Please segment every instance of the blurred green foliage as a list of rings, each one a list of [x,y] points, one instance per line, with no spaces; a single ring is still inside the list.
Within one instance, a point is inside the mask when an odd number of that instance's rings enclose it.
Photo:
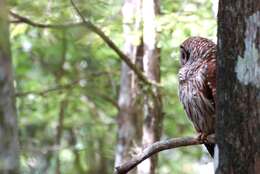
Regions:
[[[80,173],[112,173],[117,126],[117,110],[116,106],[120,76],[120,66],[121,62],[117,55],[95,34],[83,27],[77,27],[62,29],[39,28],[20,23],[13,23],[11,27],[11,34],[12,54],[15,73],[15,84],[17,95],[17,103],[19,119],[19,125],[21,152],[21,173],[55,173],[57,165],[57,157],[59,157],[61,173],[67,174]],[[158,45],[161,49],[161,69],[162,75],[164,111],[165,115],[163,135],[162,139],[190,135],[194,133],[192,126],[186,117],[178,99],[178,88],[177,74],[179,67],[178,56],[179,58],[178,47],[183,40],[189,36],[199,35],[212,39],[216,37],[216,24],[209,0],[161,0],[161,15],[157,17],[157,30],[160,35]],[[69,0],[33,0],[9,0],[11,10],[36,22],[48,24],[61,24],[72,23],[81,21],[72,8]],[[78,0],[77,3],[84,15],[102,30],[121,48],[123,43],[122,29],[121,0]],[[200,159],[202,155],[200,147],[187,147],[161,153],[158,173],[163,174],[177,173],[181,174],[196,173],[192,164]],[[61,143],[57,145],[57,133],[62,101],[66,101],[67,105],[64,109],[64,122]]]

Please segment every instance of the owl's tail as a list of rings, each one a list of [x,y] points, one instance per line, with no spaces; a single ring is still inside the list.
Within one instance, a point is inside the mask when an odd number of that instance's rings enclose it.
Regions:
[[[215,144],[204,144],[212,158],[214,158],[214,150]]]

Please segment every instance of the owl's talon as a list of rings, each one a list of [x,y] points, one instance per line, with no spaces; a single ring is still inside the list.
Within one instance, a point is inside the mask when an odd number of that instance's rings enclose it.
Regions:
[[[206,143],[207,141],[207,134],[203,133],[200,132],[197,138],[199,141],[202,141]]]

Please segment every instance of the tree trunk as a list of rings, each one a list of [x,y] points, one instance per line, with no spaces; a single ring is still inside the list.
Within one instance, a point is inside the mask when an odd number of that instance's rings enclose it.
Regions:
[[[141,140],[142,130],[142,122],[143,118],[142,113],[143,113],[142,109],[142,96],[140,93],[140,84],[134,73],[130,69],[123,61],[121,68],[121,79],[119,96],[118,103],[119,107],[118,122],[118,137],[116,151],[115,162],[115,166],[117,166],[130,159],[131,159],[131,153],[134,149],[136,145],[140,144]],[[123,27],[125,43],[124,46],[124,51],[127,56],[131,58],[132,62],[136,64],[141,68],[142,56],[142,51],[143,47],[140,41],[140,16],[141,18],[140,11],[141,5],[140,0],[125,0],[122,10],[123,16]],[[134,169],[131,173],[137,173]]]
[[[143,0],[142,10],[143,18],[143,36],[144,48],[143,65],[145,74],[149,80],[154,81],[160,83],[160,51],[157,47],[157,39],[155,18],[158,13],[159,15],[159,0]],[[162,111],[162,103],[160,91],[158,87],[153,86],[151,91],[145,92],[144,107],[144,116],[143,135],[142,142],[144,147],[149,145],[160,139],[162,128],[162,122],[163,118]],[[146,160],[138,166],[138,174],[154,174],[157,163],[157,156],[153,156],[153,157]]]
[[[69,128],[70,139],[69,140],[69,145],[73,147],[73,152],[75,157],[74,161],[74,165],[76,172],[77,173],[82,174],[86,173],[86,172],[82,166],[81,161],[80,153],[79,149],[76,148],[77,142],[77,134],[75,132],[73,128]]]
[[[55,145],[60,149],[61,145],[61,142],[64,129],[64,122],[65,110],[67,107],[68,103],[67,99],[62,99],[62,101],[60,103],[60,109],[59,113],[58,124],[56,130],[57,134],[56,135]],[[57,174],[61,174],[61,170],[60,157],[59,158],[60,154],[60,150],[58,150],[57,153],[56,162],[56,166],[55,173]]]
[[[260,0],[220,0],[219,6],[218,23],[218,50],[217,105],[217,126],[216,133],[219,152],[215,154],[215,161],[217,168],[216,174],[255,174],[260,173],[260,51]]]
[[[60,101],[60,107],[58,119],[58,124],[56,130],[56,136],[55,145],[59,147],[57,148],[60,148],[63,134],[64,128],[64,121],[65,111],[67,107],[68,103],[67,96],[65,98]],[[59,84],[61,80],[64,75],[65,71],[64,71],[63,67],[66,61],[67,49],[67,43],[66,34],[66,30],[63,30],[62,33],[62,45],[61,56],[61,60],[57,70],[54,73],[55,79],[56,77],[56,82]],[[58,150],[56,155],[56,166],[55,173],[58,174],[62,173],[61,171],[61,167],[60,154],[60,150]]]
[[[4,173],[6,174],[13,173],[11,174],[19,173],[19,152],[17,122],[14,93],[12,70],[11,52],[10,50],[9,33],[8,12],[5,0],[0,0],[0,142],[1,140],[0,147],[0,173]]]

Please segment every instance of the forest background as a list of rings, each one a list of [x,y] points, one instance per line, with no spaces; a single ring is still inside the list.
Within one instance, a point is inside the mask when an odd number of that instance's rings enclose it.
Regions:
[[[35,1],[25,0],[21,1],[15,0],[9,0],[11,25],[10,26],[10,37],[15,83],[19,133],[20,151],[20,165],[21,173],[62,173],[66,174],[81,173],[100,174],[113,173],[117,151],[120,122],[118,118],[120,114],[120,108],[118,101],[122,84],[120,83],[122,62],[118,55],[94,32],[81,25],[73,25],[81,22],[81,18],[70,1],[60,0],[55,1],[47,0]],[[155,30],[157,34],[156,47],[160,49],[161,95],[163,105],[162,112],[164,116],[161,139],[193,135],[194,131],[192,126],[186,117],[178,98],[178,83],[177,74],[179,67],[179,44],[190,36],[202,36],[216,41],[216,20],[212,0],[161,0],[159,4],[159,12],[155,18]],[[75,2],[81,13],[111,39],[120,49],[124,51],[126,40],[124,26],[125,19],[122,13],[122,8],[126,3],[122,0],[81,0]],[[181,174],[200,173],[204,165],[200,164],[210,161],[210,158],[200,146],[192,146],[160,153],[157,173],[164,174],[176,173]],[[141,33],[133,29],[128,34],[133,45],[139,45]],[[38,24],[44,24],[63,25],[61,27],[42,26]]]

